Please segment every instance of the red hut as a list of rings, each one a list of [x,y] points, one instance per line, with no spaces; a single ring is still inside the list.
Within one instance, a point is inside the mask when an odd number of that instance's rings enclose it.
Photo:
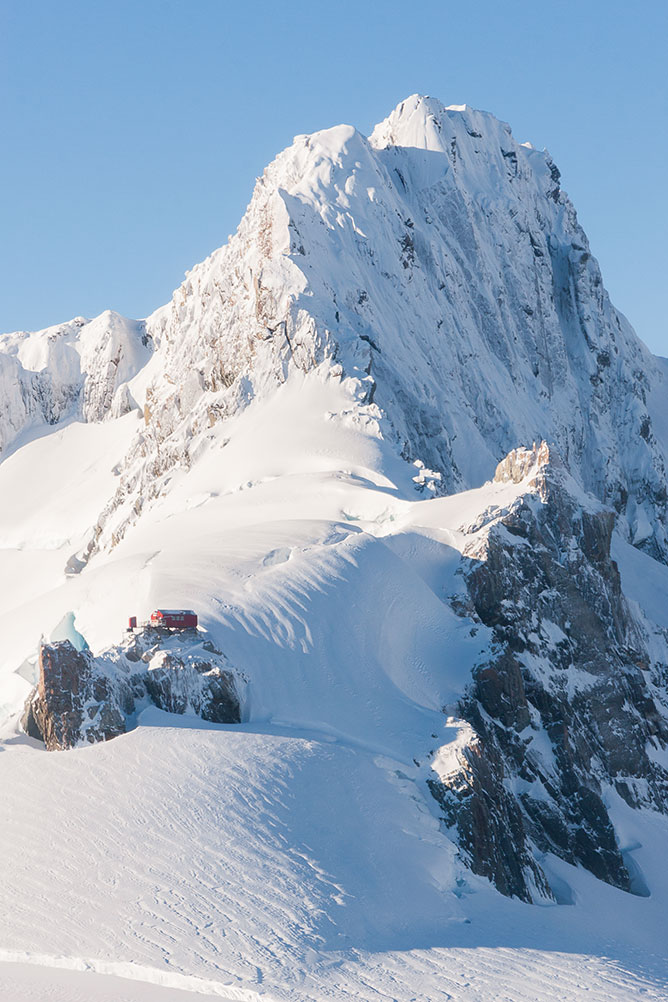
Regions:
[[[172,629],[179,630],[197,628],[198,620],[196,613],[191,610],[179,610],[157,609],[151,614],[150,621],[150,626],[166,629]]]

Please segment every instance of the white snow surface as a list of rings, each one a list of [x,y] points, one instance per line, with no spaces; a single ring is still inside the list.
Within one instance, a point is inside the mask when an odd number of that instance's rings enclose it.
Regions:
[[[655,896],[649,899],[628,896],[556,860],[553,866],[577,901],[575,906],[540,908],[501,898],[483,881],[460,870],[415,779],[416,768],[324,735],[249,724],[238,728],[182,726],[185,720],[150,711],[135,731],[119,740],[62,755],[41,754],[23,743],[3,755],[6,787],[1,900],[12,918],[4,933],[7,961],[70,965],[238,999],[334,999],[363,998],[497,1000],[662,999],[667,989],[662,921],[666,876],[662,861],[666,835],[664,818],[628,819],[633,834],[642,833],[643,847],[636,852],[646,875],[652,873]],[[48,887],[44,882],[43,859],[51,861]],[[13,998],[50,998],[43,986],[41,993]]]
[[[488,481],[507,449],[544,437],[555,440],[583,485],[604,498],[618,482],[630,490],[616,543],[624,586],[652,630],[665,626],[665,611],[652,589],[666,588],[666,567],[629,545],[646,531],[661,544],[663,528],[653,492],[668,443],[663,370],[609,304],[579,228],[544,153],[516,145],[507,127],[489,115],[416,97],[403,103],[368,139],[347,126],[300,138],[266,170],[236,236],[188,276],[170,304],[138,324],[113,315],[0,339],[0,630],[0,996],[21,1002],[200,997],[258,999],[564,1002],[668,998],[665,946],[667,820],[607,797],[619,835],[651,895],[630,896],[555,858],[540,859],[564,905],[532,906],[506,899],[463,867],[425,784],[432,766],[446,773],[468,731],[453,709],[490,642],[488,630],[454,614],[447,600],[461,591],[459,568],[480,532],[528,487]],[[193,608],[210,638],[250,680],[243,724],[218,726],[145,709],[134,731],[107,743],[52,755],[19,731],[18,712],[33,683],[39,638],[67,634],[99,653],[118,642],[129,614],[144,619],[157,607]],[[555,301],[544,257],[564,279]],[[646,440],[635,427],[651,412],[653,436]]]
[[[131,409],[133,403],[127,389],[128,382],[147,363],[151,350],[144,323],[128,320],[111,311],[106,311],[91,322],[82,318],[37,332],[18,332],[0,336],[0,456],[12,445],[18,447],[17,437],[26,430],[54,424],[68,418],[78,418],[85,421],[100,421],[109,416],[119,416]]]
[[[13,478],[17,545],[0,551],[3,575],[12,566],[21,597],[0,621],[8,696],[30,688],[13,670],[34,652],[40,634],[74,612],[74,625],[96,652],[118,640],[127,614],[146,616],[156,605],[193,606],[213,640],[251,680],[247,720],[240,726],[216,726],[147,709],[134,732],[105,744],[59,754],[46,753],[7,720],[0,752],[2,782],[0,886],[3,955],[0,973],[16,999],[151,998],[155,986],[237,1000],[360,998],[502,1000],[580,999],[660,998],[668,991],[660,928],[666,892],[661,846],[667,835],[665,819],[621,810],[652,898],[628,896],[555,859],[542,862],[573,907],[538,907],[507,900],[462,866],[425,785],[430,751],[456,744],[468,727],[441,712],[461,695],[475,660],[486,648],[488,632],[454,616],[444,599],[458,590],[457,567],[472,524],[500,513],[527,485],[493,484],[452,497],[420,500],[412,482],[412,468],[396,460],[384,441],[350,419],[350,386],[315,372],[294,379],[223,426],[213,427],[191,468],[176,473],[168,491],[110,553],[97,554],[79,575],[64,576],[66,558],[77,543],[66,502],[51,508],[50,578],[42,577],[39,561],[22,564],[43,502],[29,477]],[[90,496],[110,490],[110,470],[137,418],[132,413],[113,423],[68,425],[50,436],[81,462]],[[0,476],[21,458],[21,449],[0,466]],[[116,428],[116,451],[105,437]]]

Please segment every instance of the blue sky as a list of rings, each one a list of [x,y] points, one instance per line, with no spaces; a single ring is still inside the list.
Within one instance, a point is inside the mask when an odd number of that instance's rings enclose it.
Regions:
[[[668,74],[668,5],[662,0],[561,2],[394,0],[327,3],[207,0],[2,0],[0,7],[0,108],[3,136],[0,164],[0,330],[33,329],[110,308],[140,318],[167,300],[187,269],[210,253],[234,231],[252,192],[255,176],[295,135],[347,121],[366,133],[403,98],[416,91],[491,111],[511,124],[517,139],[550,148],[601,265],[610,296],[653,350],[668,355]]]

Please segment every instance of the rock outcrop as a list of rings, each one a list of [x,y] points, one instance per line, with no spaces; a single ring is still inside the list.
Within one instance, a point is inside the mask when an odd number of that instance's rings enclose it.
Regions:
[[[462,856],[473,872],[489,878],[501,893],[529,902],[536,897],[552,897],[549,885],[540,867],[533,858],[521,807],[504,786],[505,774],[502,757],[496,748],[485,745],[472,730],[468,741],[448,755],[448,766],[445,770],[437,758],[432,764],[432,774],[427,781],[432,794],[442,809],[444,822],[454,833]]]
[[[44,741],[48,751],[72,748],[83,740],[91,743],[116,737],[127,730],[127,718],[135,708],[130,680],[120,676],[112,677],[93,657],[88,650],[77,651],[70,641],[41,645],[39,655],[39,680],[37,688],[29,697],[26,703],[22,724],[28,734]]]
[[[159,708],[171,713],[182,714],[190,713],[210,722],[227,723],[240,722],[240,705],[233,674],[212,662],[211,657],[204,659],[195,655],[185,657],[166,650],[157,650],[148,663],[144,684],[153,703]]]
[[[87,650],[77,651],[69,640],[41,645],[39,657],[39,683],[27,699],[21,723],[28,735],[43,740],[48,750],[64,750],[83,744],[109,740],[134,727],[137,708],[149,702],[170,713],[195,715],[212,722],[235,723],[241,721],[241,695],[244,679],[227,664],[225,657],[208,642],[202,642],[197,635],[166,637],[150,630],[122,646],[95,657]]]
[[[530,899],[546,880],[536,879],[534,857],[550,852],[627,891],[633,887],[605,802],[606,791],[615,790],[628,804],[668,812],[668,774],[651,753],[668,746],[668,702],[659,664],[653,664],[640,625],[636,623],[622,594],[619,572],[610,552],[615,514],[582,493],[551,449],[544,445],[514,452],[498,467],[497,478],[527,484],[527,491],[487,525],[471,527],[472,540],[465,550],[464,572],[471,605],[468,613],[493,630],[492,655],[475,669],[470,694],[458,708],[476,735],[460,754],[460,768],[443,777],[436,773],[430,783],[448,824],[456,827],[464,853],[474,871],[491,877],[501,891]]]

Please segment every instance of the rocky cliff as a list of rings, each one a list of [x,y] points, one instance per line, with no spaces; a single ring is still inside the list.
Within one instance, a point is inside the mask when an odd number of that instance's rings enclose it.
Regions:
[[[629,891],[635,888],[606,806],[607,791],[615,791],[630,805],[668,812],[668,770],[658,762],[668,742],[668,695],[665,684],[667,646],[657,653],[622,595],[618,568],[610,554],[615,515],[579,489],[559,458],[543,443],[538,449],[513,451],[497,468],[496,480],[521,483],[525,491],[506,511],[489,512],[468,529],[473,539],[464,549],[464,573],[470,605],[459,610],[494,630],[491,655],[475,668],[470,692],[458,709],[471,726],[471,737],[444,766],[436,754],[430,785],[449,825],[455,826],[473,871],[489,876],[501,890],[530,900],[550,886],[536,859],[547,852],[585,867],[599,878]]]

